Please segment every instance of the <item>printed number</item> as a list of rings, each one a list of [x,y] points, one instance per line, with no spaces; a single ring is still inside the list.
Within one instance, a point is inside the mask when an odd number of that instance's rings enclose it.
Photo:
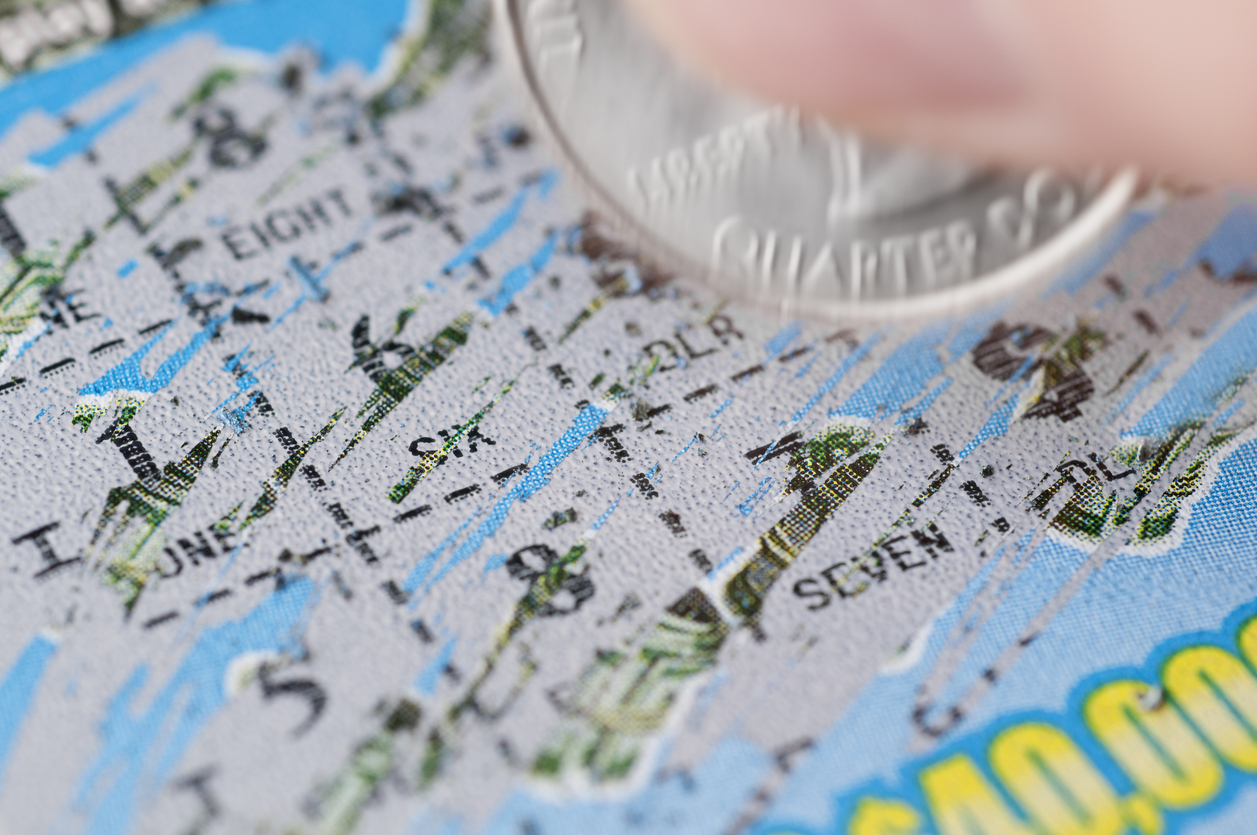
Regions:
[[[262,665],[258,672],[258,679],[262,688],[263,697],[268,701],[279,696],[295,696],[306,700],[309,707],[309,713],[305,719],[293,729],[292,735],[296,737],[304,735],[318,721],[326,707],[328,698],[325,689],[312,679],[297,678],[284,681],[276,681],[272,678],[273,668],[269,665]]]

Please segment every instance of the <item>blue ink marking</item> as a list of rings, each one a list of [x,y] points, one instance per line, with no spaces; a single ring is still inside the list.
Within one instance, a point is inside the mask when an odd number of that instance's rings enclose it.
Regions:
[[[117,276],[123,279],[127,278],[138,265],[136,259],[130,259],[117,270]]]
[[[237,294],[242,298],[247,297],[266,288],[271,283],[269,279],[263,279],[262,281],[249,283]]]
[[[1005,384],[984,404],[987,409],[995,402],[1001,398],[1010,386],[1019,381],[1024,374],[1030,369],[1037,357],[1033,353],[1026,357],[1018,368]]]
[[[897,420],[895,425],[900,425],[914,421],[926,412],[941,393],[949,387],[953,381],[951,377],[947,377],[937,386],[932,390],[915,406],[905,410]]]
[[[692,445],[697,440],[698,436],[696,433],[691,439],[677,454],[672,460],[674,464]]]
[[[45,321],[40,331],[24,342],[14,356],[14,360],[19,358],[42,336],[49,332],[51,325],[51,321]]]
[[[748,516],[752,513],[759,502],[769,491],[774,480],[772,477],[765,477],[759,484],[754,492],[742,503],[736,507],[742,516]]]
[[[231,295],[231,290],[222,283],[215,281],[201,282],[191,283],[184,285],[183,299],[186,299],[197,293],[210,294],[226,297]]]
[[[1035,356],[1031,355],[1026,357],[1018,368],[1010,378],[1008,382],[1011,383],[1018,381],[1031,367],[1034,364]]]
[[[931,379],[942,373],[943,368],[937,349],[953,326],[948,319],[926,327],[915,336],[896,349],[861,387],[840,407],[828,413],[831,418],[837,415],[873,419],[884,410],[888,413],[898,412],[906,401],[918,395]]]
[[[1008,431],[1013,413],[1020,398],[1021,390],[1018,393],[1010,397],[1004,405],[989,417],[987,421],[971,441],[958,453],[957,457],[962,460],[966,458],[982,443],[991,438],[1002,436]]]
[[[806,362],[794,376],[796,379],[800,378],[809,372],[812,367],[821,356],[821,352],[817,352]]]
[[[1224,410],[1217,418],[1214,422],[1215,427],[1222,427],[1226,422],[1239,408],[1243,406],[1246,401],[1243,399],[1239,399]]]
[[[221,421],[229,427],[237,436],[250,426],[246,418],[258,400],[261,392],[254,392],[243,406],[237,408],[225,410],[219,417]]]
[[[766,448],[764,452],[756,460],[752,469],[757,469],[760,464],[773,453],[778,443],[783,439],[779,438],[773,440]],[[781,421],[778,426],[785,425],[786,421]],[[759,420],[758,416],[755,420]]]
[[[538,197],[544,200],[549,196],[553,188],[557,183],[559,179],[559,174],[557,169],[546,169],[542,174],[536,184]]]
[[[297,576],[272,593],[246,617],[204,630],[164,687],[155,695],[147,708],[137,714],[132,710],[150,674],[147,664],[139,665],[113,698],[99,727],[103,748],[81,778],[72,805],[86,812],[89,819],[82,835],[119,835],[131,831],[141,798],[154,794],[164,783],[204,727],[227,702],[226,677],[230,663],[247,653],[282,653],[294,651],[299,641],[298,626],[315,588],[312,581]]]
[[[498,501],[486,518],[461,546],[457,548],[448,561],[425,587],[430,587],[441,580],[448,572],[475,553],[486,539],[493,536],[505,521],[515,501],[525,501],[549,482],[549,477],[557,466],[572,452],[576,450],[589,434],[600,427],[609,411],[609,407],[598,402],[585,407],[572,424],[505,497]]]
[[[1160,293],[1167,289],[1175,283],[1181,275],[1189,270],[1193,264],[1189,261],[1188,264],[1178,268],[1167,270],[1163,277],[1156,283],[1147,287],[1145,291],[1145,297],[1150,297]]]
[[[1257,364],[1257,309],[1246,314],[1208,347],[1190,368],[1135,426],[1122,434],[1132,436],[1152,436],[1192,421],[1203,420],[1211,414],[1220,398],[1233,386],[1249,376]]]
[[[774,358],[785,351],[788,346],[798,338],[802,331],[801,322],[797,320],[788,324],[770,339],[764,346],[766,353],[766,361]]]
[[[491,298],[481,299],[478,304],[494,316],[499,315],[511,302],[516,294],[522,291],[547,264],[555,251],[558,240],[558,234],[553,232],[528,261],[510,270],[502,279],[500,288]]]
[[[350,254],[357,251],[360,241],[354,240],[333,255],[328,264],[320,270],[318,274],[312,274],[297,256],[292,256],[289,261],[290,274],[296,278],[302,289],[302,295],[287,309],[277,317],[268,330],[272,331],[307,301],[311,299],[322,302],[328,298],[330,292],[322,285],[337,264]]]
[[[415,688],[424,695],[431,696],[435,690],[441,675],[448,665],[457,643],[457,638],[451,638],[442,646],[437,655],[421,672],[415,681]]]
[[[363,5],[351,16],[345,15],[342,0],[271,0],[261,3],[228,3],[215,5],[100,46],[78,59],[69,61],[48,70],[20,77],[0,91],[0,135],[9,130],[25,112],[37,106],[56,116],[104,84],[191,33],[213,34],[225,46],[275,53],[297,42],[315,45],[329,71],[347,60],[373,72],[407,14],[408,0],[381,0]]]
[[[255,403],[259,393],[255,392],[244,407],[229,411],[226,415],[221,414],[227,405],[232,402],[248,389],[258,383],[256,373],[270,365],[273,360],[272,356],[257,366],[250,368],[246,365],[235,381],[237,389],[211,410],[210,415],[220,415],[224,422],[238,434],[249,425],[242,420]],[[250,353],[250,342],[237,352],[234,357],[224,365],[223,370],[227,372],[235,372]]]
[[[974,312],[964,319],[948,345],[949,364],[971,351],[988,333],[992,324],[1001,317],[1011,305],[1014,299],[1010,298]]]
[[[593,538],[602,527],[617,508],[620,502],[618,497],[603,513],[585,533],[584,538],[588,539]]]
[[[0,788],[15,743],[39,685],[48,662],[57,649],[57,641],[41,634],[31,639],[0,682]]]
[[[635,295],[641,291],[644,285],[637,266],[629,262],[624,262],[622,269],[622,276],[628,285],[624,295]]]
[[[734,561],[745,549],[741,546],[734,549],[725,557],[712,569],[708,572],[707,577],[711,579],[718,575],[724,569]]]
[[[128,115],[150,91],[146,89],[127,99],[99,118],[89,123],[76,126],[57,142],[48,148],[30,154],[28,160],[32,163],[49,168],[54,168],[66,159],[89,148],[97,138]]]
[[[1167,322],[1165,327],[1166,331],[1172,329],[1186,312],[1190,306],[1190,298],[1182,302],[1179,307]]]
[[[722,499],[722,503],[727,500],[740,485],[740,481],[736,481],[724,498]]]
[[[793,416],[789,422],[796,424],[826,395],[841,381],[850,370],[864,358],[867,354],[881,339],[882,335],[879,331],[871,336],[843,359],[838,368],[828,379],[824,381],[809,401],[802,406]]]
[[[311,273],[306,265],[296,256],[292,256],[288,262],[293,274],[298,280],[306,297],[322,302],[328,298],[329,291],[321,284],[336,261],[335,258],[316,275]]]
[[[483,575],[487,575],[491,572],[505,565],[509,557],[504,553],[498,553],[490,556],[486,562],[483,569]]]
[[[306,296],[302,294],[285,310],[280,314],[268,329],[268,332],[272,331],[277,327],[290,315],[302,306],[306,300]]]
[[[695,700],[690,711],[691,720],[696,726],[700,726],[703,718],[723,686],[731,677],[727,670],[721,668],[703,688]]]
[[[31,422],[36,422],[47,412],[50,407],[46,407],[40,411]]]
[[[1033,353],[1024,359],[1013,374],[986,403],[985,407],[989,408],[992,404],[1001,398],[1010,386],[1019,381],[1024,374],[1031,368],[1037,358]]]
[[[1131,388],[1108,417],[1107,423],[1110,423],[1124,412],[1142,391],[1159,376],[1175,357],[1175,353],[1170,353],[1158,360],[1151,368],[1138,378]]]
[[[404,591],[408,594],[413,594],[428,576],[442,553],[453,544],[467,526],[478,517],[483,507],[478,507],[458,528],[419,561],[408,575],[403,585]],[[412,598],[411,605],[412,609],[418,604],[418,596]]]
[[[488,226],[474,237],[451,259],[442,268],[443,273],[450,274],[472,262],[515,225],[519,218],[530,191],[535,188],[539,198],[544,200],[559,177],[554,170],[547,170],[538,183],[523,186],[517,193],[508,207],[492,220]]]
[[[1195,266],[1199,264],[1207,264],[1215,277],[1228,282],[1231,276],[1243,267],[1251,267],[1253,255],[1257,253],[1257,206],[1240,205],[1227,214],[1206,240],[1198,247],[1180,268],[1168,272],[1158,284],[1148,290],[1146,294],[1150,296],[1164,291]]]
[[[232,356],[233,357],[224,363],[223,370],[229,372],[233,372],[250,353],[251,341],[250,341]]]
[[[1107,238],[1091,250],[1089,254],[1071,265],[1045,290],[1040,298],[1044,301],[1063,291],[1072,297],[1099,275],[1104,266],[1118,253],[1132,237],[1152,221],[1156,215],[1154,211],[1136,210],[1130,212]]]
[[[168,385],[215,333],[218,327],[227,320],[227,316],[214,318],[185,346],[164,361],[151,378],[145,376],[140,367],[140,362],[157,342],[177,323],[173,322],[166,326],[134,353],[93,382],[86,385],[79,390],[78,395],[96,395],[101,396],[120,391],[154,394]]]

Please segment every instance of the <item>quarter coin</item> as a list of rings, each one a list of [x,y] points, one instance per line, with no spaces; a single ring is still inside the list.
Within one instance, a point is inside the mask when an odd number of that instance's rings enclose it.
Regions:
[[[594,205],[631,232],[648,254],[686,275],[709,281],[722,293],[777,307],[785,314],[880,319],[951,313],[1000,297],[1061,267],[1082,252],[1122,214],[1137,188],[1135,172],[1072,176],[1047,168],[1013,173],[871,140],[787,106],[767,104],[716,86],[674,59],[646,30],[621,0],[496,0],[506,47],[530,96],[536,117]]]

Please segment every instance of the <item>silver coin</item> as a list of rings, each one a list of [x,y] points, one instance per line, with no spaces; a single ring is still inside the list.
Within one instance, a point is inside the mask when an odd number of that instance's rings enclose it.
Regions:
[[[619,0],[496,0],[505,38],[540,122],[598,207],[627,226],[652,254],[689,275],[709,280],[723,293],[781,306],[783,313],[884,318],[954,312],[1001,296],[1057,269],[1092,243],[1124,210],[1137,186],[1135,172],[1071,178],[1047,168],[1016,174],[867,139],[785,106],[769,105],[715,86],[676,61]]]

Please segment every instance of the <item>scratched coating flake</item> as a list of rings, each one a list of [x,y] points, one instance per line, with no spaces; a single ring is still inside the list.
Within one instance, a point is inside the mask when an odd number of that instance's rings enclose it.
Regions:
[[[61,120],[31,111],[0,138],[0,438],[6,502],[0,528],[0,832],[113,833],[812,833],[1237,832],[1254,814],[1257,711],[1257,396],[1257,202],[1227,194],[1144,202],[1089,254],[1022,294],[944,320],[853,328],[768,319],[635,261],[596,215],[566,201],[561,173],[532,139],[487,50],[485,6],[472,0],[431,0],[394,37],[401,12],[380,22],[378,68],[321,62],[309,42],[266,55],[231,49],[232,25],[171,43],[79,93]],[[263,5],[231,4],[214,14],[252,14]]]

